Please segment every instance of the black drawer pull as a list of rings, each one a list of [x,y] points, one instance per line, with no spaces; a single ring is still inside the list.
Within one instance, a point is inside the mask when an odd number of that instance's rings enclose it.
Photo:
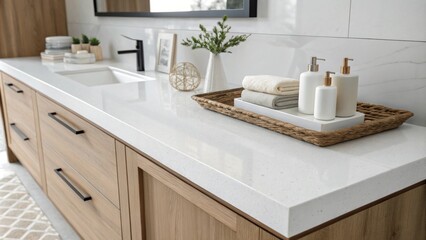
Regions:
[[[18,87],[11,83],[7,83],[6,85],[11,89],[17,93],[23,93],[23,90],[19,89]]]
[[[20,136],[18,137],[22,137],[20,138],[25,141],[29,140],[29,138],[17,127],[15,123],[11,123],[10,125],[13,130]]]
[[[64,175],[61,173],[63,172],[61,168],[56,168],[58,169],[54,169],[55,173],[73,190],[83,201],[88,201],[92,199],[92,197],[88,195],[83,193],[74,186],[68,178]]]
[[[49,118],[50,117],[60,124],[66,128],[70,131],[77,135],[79,134],[83,134],[84,132],[84,130],[77,130],[73,128],[60,119],[56,116],[58,114],[55,112],[50,112],[52,113],[48,113]]]

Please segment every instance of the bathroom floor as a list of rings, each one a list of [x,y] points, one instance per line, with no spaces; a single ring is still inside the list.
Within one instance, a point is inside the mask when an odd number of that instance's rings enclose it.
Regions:
[[[73,229],[55,207],[43,192],[37,183],[33,179],[25,168],[19,163],[9,163],[7,158],[7,154],[5,150],[5,139],[3,129],[3,127],[0,127],[0,169],[4,169],[14,171],[25,187],[27,191],[38,205],[50,221],[55,229],[60,235],[62,239],[67,240],[73,240],[80,239],[79,237]],[[0,117],[0,124],[2,124],[1,119]]]

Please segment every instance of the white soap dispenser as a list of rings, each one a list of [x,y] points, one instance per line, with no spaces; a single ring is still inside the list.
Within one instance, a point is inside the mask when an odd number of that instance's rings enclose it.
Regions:
[[[330,74],[334,74],[334,72],[327,71],[324,80],[324,86],[318,86],[316,89],[315,99],[314,118],[318,120],[326,120],[326,121],[335,119],[336,113],[337,88],[335,86],[331,86],[332,78],[331,80]]]
[[[337,87],[337,101],[336,116],[341,117],[349,117],[355,115],[356,111],[357,104],[358,84],[359,79],[358,76],[350,74],[350,66],[348,65],[348,61],[352,61],[354,59],[344,58],[343,62],[343,66],[341,68],[341,73],[333,76],[332,85]]]
[[[299,84],[298,112],[305,114],[313,114],[314,112],[315,91],[316,87],[322,85],[322,75],[319,71],[319,66],[316,61],[320,60],[325,61],[325,59],[314,57],[312,57],[310,66],[308,64],[308,71],[304,72],[300,75]]]

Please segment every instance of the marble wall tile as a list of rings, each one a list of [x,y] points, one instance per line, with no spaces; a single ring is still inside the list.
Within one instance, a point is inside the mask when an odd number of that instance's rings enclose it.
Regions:
[[[65,0],[66,5],[67,17],[67,22],[70,23],[84,23],[93,24],[98,23],[99,18],[94,15],[94,5],[93,0]]]
[[[350,37],[370,38],[389,39],[426,41],[426,0],[408,0],[404,1],[398,0],[378,0],[374,1],[364,0],[352,1],[351,8],[350,31]]]

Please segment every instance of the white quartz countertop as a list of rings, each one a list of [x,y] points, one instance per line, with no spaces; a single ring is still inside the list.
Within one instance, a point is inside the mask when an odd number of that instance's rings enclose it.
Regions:
[[[328,147],[322,148],[201,108],[190,96],[201,91],[185,93],[174,90],[169,84],[167,75],[153,72],[140,73],[156,78],[154,81],[87,87],[55,73],[59,70],[99,67],[99,64],[119,66],[117,63],[105,61],[94,65],[74,65],[59,63],[42,63],[39,58],[0,59],[0,70],[14,77],[88,119],[117,137],[150,156],[169,168],[271,228],[286,237],[291,237],[371,202],[426,179],[426,127],[405,124],[397,129]],[[125,69],[132,69],[136,66],[121,66]]]

